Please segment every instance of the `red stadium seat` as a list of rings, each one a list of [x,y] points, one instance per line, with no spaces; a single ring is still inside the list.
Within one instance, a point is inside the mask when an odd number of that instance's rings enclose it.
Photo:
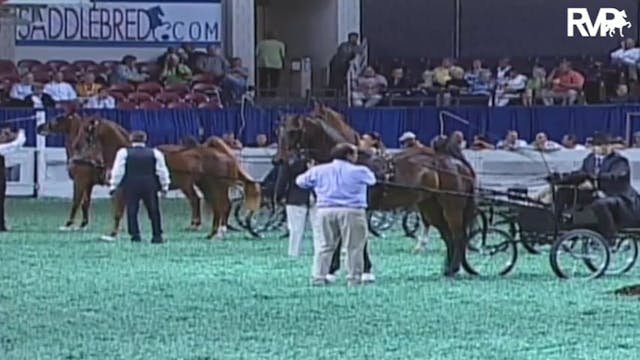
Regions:
[[[116,105],[118,109],[136,109],[136,104],[128,101],[126,100],[117,100]]]
[[[33,59],[24,59],[19,61],[18,60],[17,67],[20,68],[26,69],[30,71],[35,65],[40,65],[42,64],[41,61]]]
[[[210,100],[208,96],[202,93],[189,93],[184,96],[184,101],[188,102],[195,105],[199,105],[203,103],[209,102],[209,100]]]
[[[204,103],[199,104],[198,107],[199,108],[210,109],[222,109],[222,106],[220,102],[216,100],[211,100],[211,101]]]
[[[18,74],[18,70],[14,63],[10,60],[0,59],[0,74]]]
[[[84,69],[82,68],[80,68],[75,65],[71,64],[66,64],[68,65],[63,65],[58,68],[58,71],[60,71],[64,73],[68,73],[66,72],[77,74],[82,73]]]
[[[49,72],[33,72],[34,81],[40,83],[45,84],[51,81],[51,73]]]
[[[219,93],[219,89],[216,85],[209,83],[197,83],[192,86],[192,89],[194,93],[215,94]]]
[[[4,82],[13,83],[17,82],[20,80],[20,76],[17,74],[9,73],[5,73],[0,75],[0,81]]]
[[[153,74],[159,74],[162,70],[159,65],[155,63],[146,62],[144,63],[137,63],[136,66],[138,69],[140,73]]]
[[[183,96],[190,92],[189,88],[187,85],[181,84],[174,84],[170,85],[166,85],[164,88],[165,93],[166,92],[175,93],[181,96]]]
[[[140,103],[139,108],[144,109],[161,109],[164,107],[163,104],[160,103],[152,100],[153,101],[147,101]]]
[[[67,72],[63,72],[63,80],[66,82],[73,84],[77,83],[77,77],[75,72],[71,71],[65,71]]]
[[[67,65],[69,65],[69,62],[65,60],[50,60],[45,63],[45,64],[55,71],[59,70],[60,67]]]
[[[208,74],[197,74],[192,77],[192,83],[194,84],[203,83],[210,84],[214,84],[216,79],[212,75]]]
[[[147,93],[151,95],[155,95],[162,92],[163,91],[163,87],[159,84],[154,82],[144,82],[146,83],[142,83],[137,86],[137,91]]]
[[[150,94],[141,92],[136,92],[128,94],[127,98],[128,100],[137,104],[140,104],[144,102],[150,102],[154,101],[152,96]]]
[[[109,87],[109,92],[118,92],[127,95],[135,91],[134,87],[132,85],[128,84],[114,84]]]
[[[180,101],[176,101],[169,103],[167,106],[167,108],[176,109],[180,109],[191,108],[191,105],[187,103]]]
[[[32,66],[29,71],[33,73],[51,72],[52,70],[52,69],[49,65],[43,64],[37,64],[33,66]]]
[[[77,68],[84,70],[85,70],[90,66],[97,66],[97,64],[92,60],[76,60],[71,64]]]
[[[182,97],[176,93],[168,92],[162,92],[164,93],[160,93],[155,96],[155,100],[161,103],[166,104],[173,102],[177,102],[182,101]]]

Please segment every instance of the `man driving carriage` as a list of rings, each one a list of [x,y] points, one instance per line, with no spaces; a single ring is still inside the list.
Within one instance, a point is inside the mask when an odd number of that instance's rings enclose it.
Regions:
[[[591,207],[597,219],[597,231],[611,243],[615,243],[616,233],[621,228],[640,224],[640,196],[631,185],[630,168],[628,159],[614,150],[612,137],[606,134],[598,133],[593,138],[593,152],[584,159],[581,168],[570,173],[564,174],[552,173],[547,180],[554,184],[563,184],[578,185],[586,181],[591,183],[596,191]]]

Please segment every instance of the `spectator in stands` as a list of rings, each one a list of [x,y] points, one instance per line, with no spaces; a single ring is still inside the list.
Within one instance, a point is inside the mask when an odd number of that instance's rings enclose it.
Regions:
[[[464,77],[464,69],[457,67],[452,67],[450,70],[450,79],[446,82],[445,89],[446,87],[446,92],[442,94],[442,99],[441,104],[445,106],[450,106],[452,97],[468,93],[469,87],[468,83]]]
[[[448,81],[451,80],[451,74],[450,72],[453,66],[453,61],[449,58],[444,58],[440,66],[436,67],[433,71],[434,81],[434,85],[437,86],[446,87]]]
[[[268,146],[268,139],[266,134],[258,134],[256,137],[256,147],[263,148]]]
[[[543,132],[541,132],[536,135],[535,139],[532,143],[531,146],[536,150],[545,152],[550,151],[556,151],[561,149],[562,147],[554,141],[548,140],[547,135]]]
[[[534,105],[536,99],[540,99],[542,95],[544,90],[547,89],[548,83],[546,77],[547,76],[546,71],[543,67],[535,66],[532,71],[532,78],[527,81],[526,89],[523,95],[523,104],[526,106],[530,106]]]
[[[491,75],[490,71],[484,68],[479,74],[479,75],[470,85],[469,94],[476,96],[493,96],[494,84]]]
[[[173,47],[168,47],[166,52],[161,55],[158,59],[157,62],[158,65],[163,66],[167,63],[167,60],[169,56],[173,54],[177,54],[177,49]]]
[[[632,147],[635,148],[640,148],[640,132],[636,132],[633,134]]]
[[[99,91],[97,95],[91,96],[85,104],[85,108],[96,109],[115,109],[116,105],[116,99],[110,95],[107,88],[104,88]]]
[[[187,43],[183,43],[178,51],[178,53],[181,57],[185,58],[183,62],[193,71],[196,67],[197,60],[201,57],[207,55],[201,51],[196,51],[191,44]]]
[[[620,48],[614,51],[610,54],[612,62],[625,65],[630,66],[636,67],[640,61],[640,49],[636,45],[636,41],[630,38],[625,40],[620,43]]]
[[[521,74],[515,69],[511,69],[508,76],[506,80],[496,91],[496,106],[505,106],[509,104],[512,99],[521,99],[526,89],[527,81],[527,77]]]
[[[506,135],[504,140],[499,141],[497,145],[497,149],[508,150],[514,150],[522,148],[527,147],[527,142],[523,140],[519,139],[519,135],[517,131],[513,130],[509,130]]]
[[[626,103],[631,101],[630,95],[629,94],[628,85],[624,84],[619,84],[616,88],[616,96],[609,99],[610,102],[615,103]]]
[[[352,98],[354,106],[359,106],[372,107],[379,103],[382,98],[382,95],[387,87],[387,81],[384,76],[377,74],[373,67],[368,66],[364,71],[362,76],[358,78],[356,87],[352,94]]]
[[[88,72],[83,75],[83,80],[76,85],[76,91],[79,98],[82,102],[86,102],[90,97],[97,95],[100,90],[103,86],[95,82],[95,76],[92,72]]]
[[[470,149],[479,151],[480,150],[491,150],[495,149],[495,147],[491,142],[490,138],[487,135],[483,134],[479,134],[474,136],[473,142]]]
[[[502,85],[508,81],[509,74],[511,71],[512,67],[510,64],[510,59],[508,58],[502,58],[499,62],[498,66],[496,70],[496,78],[498,85]]]
[[[77,95],[72,85],[64,81],[64,74],[61,72],[56,72],[53,77],[52,81],[45,85],[44,89],[45,93],[49,94],[56,102],[65,101],[69,101],[77,99]]]
[[[111,73],[110,78],[110,84],[135,83],[140,83],[145,81],[149,78],[147,74],[140,74],[137,69],[135,65],[137,58],[131,55],[125,55],[120,63],[115,68]]]
[[[26,97],[32,94],[34,91],[33,87],[34,83],[34,77],[32,73],[28,72],[21,76],[21,81],[12,85],[9,95],[9,106],[14,106],[18,107],[23,106],[29,106],[24,103]]]
[[[434,89],[434,75],[433,71],[429,70],[425,70],[422,74],[422,82],[417,85],[417,91],[418,91],[426,95],[432,94]]]
[[[626,142],[622,137],[618,136],[614,138],[613,137],[611,144],[612,149],[617,150],[621,150],[626,148],[627,146]]]
[[[391,71],[390,76],[390,80],[388,86],[389,91],[395,94],[405,94],[411,86],[405,75],[404,69],[401,67],[396,67]]]
[[[553,105],[555,99],[561,99],[563,105],[572,105],[576,102],[578,94],[582,91],[585,80],[582,74],[572,69],[569,62],[563,61],[558,68],[554,70],[550,76],[550,81],[552,84],[552,89],[544,92],[543,99],[545,105]]]
[[[404,132],[398,140],[402,148],[408,148],[421,146],[420,142],[417,140],[417,136],[412,132],[408,131]]]
[[[483,65],[481,60],[477,59],[473,61],[471,69],[465,73],[465,80],[472,86],[479,79],[480,75],[482,72],[488,70],[483,68]]]
[[[192,75],[191,69],[184,63],[182,63],[180,56],[176,54],[169,54],[166,58],[160,77],[160,79],[165,85],[184,84],[188,83],[191,79]]]
[[[232,59],[231,66],[227,75],[225,76],[223,84],[224,88],[230,92],[231,97],[233,101],[238,101],[241,99],[242,95],[246,93],[247,89],[247,83],[249,75],[249,72],[247,68],[243,66],[241,58],[237,57]]]
[[[243,148],[243,144],[240,141],[235,138],[235,134],[232,132],[227,133],[223,134],[222,138],[228,146],[229,145],[232,149],[236,150],[240,150]]]
[[[23,101],[24,106],[31,107],[39,109],[46,108],[51,108],[55,107],[55,100],[48,94],[44,92],[44,87],[40,84],[33,84],[33,93],[26,96]]]
[[[583,150],[587,148],[579,143],[577,136],[574,134],[565,134],[562,140],[562,145],[565,149],[574,150]]]
[[[453,138],[455,144],[457,144],[460,149],[464,149],[468,146],[467,145],[464,135],[461,131],[455,131],[451,133],[451,137]]]
[[[211,74],[215,78],[217,82],[221,82],[227,74],[230,68],[230,63],[225,57],[220,47],[215,45],[211,45],[207,48],[207,52],[206,56],[203,56],[198,59],[196,66],[199,72]]]
[[[286,50],[285,45],[282,41],[278,40],[273,32],[267,32],[265,38],[258,43],[256,51],[257,63],[259,82],[259,87],[265,96],[271,96],[275,94],[279,86],[281,73],[285,64]]]
[[[354,32],[348,34],[348,41],[341,43],[338,48],[335,55],[332,58],[330,62],[330,76],[329,85],[331,89],[342,90],[345,84],[348,70],[351,62],[357,55],[363,53],[364,47],[359,44],[359,34]]]

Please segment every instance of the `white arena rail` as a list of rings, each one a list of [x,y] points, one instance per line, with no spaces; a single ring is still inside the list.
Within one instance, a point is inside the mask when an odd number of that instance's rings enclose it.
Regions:
[[[545,184],[543,177],[553,171],[566,172],[579,168],[584,157],[588,154],[588,150],[564,150],[548,153],[542,153],[529,149],[523,149],[518,151],[487,150],[479,151],[465,151],[465,155],[478,174],[479,185],[485,188],[503,191],[512,187],[525,188],[536,191],[542,188]],[[65,152],[63,148],[49,148],[43,147],[41,153],[34,148],[26,148],[7,157],[7,172],[8,186],[7,191],[9,196],[28,196],[70,198],[72,194],[72,183],[68,176]],[[238,152],[242,163],[250,174],[257,180],[263,180],[272,167],[271,159],[277,150],[270,148],[248,148]],[[640,149],[629,149],[621,151],[630,161],[632,172],[632,181],[635,188],[640,189]],[[95,187],[94,196],[98,198],[109,197],[106,187]],[[169,197],[182,197],[179,192],[173,191]],[[38,139],[38,146],[44,146],[42,139]]]

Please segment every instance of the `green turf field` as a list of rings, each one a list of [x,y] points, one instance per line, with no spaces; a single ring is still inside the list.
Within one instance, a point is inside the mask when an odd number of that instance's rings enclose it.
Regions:
[[[232,234],[223,242],[204,241],[205,230],[195,233],[180,231],[188,222],[188,211],[183,201],[164,201],[163,206],[167,245],[131,244],[125,236],[115,244],[95,241],[110,222],[107,202],[95,202],[89,231],[78,233],[61,233],[56,230],[67,216],[67,201],[11,200],[8,205],[11,233],[0,235],[0,360],[71,359],[511,359],[632,359],[640,355],[640,301],[616,298],[606,292],[622,285],[638,282],[638,269],[623,277],[584,282],[562,282],[552,275],[546,255],[522,255],[514,273],[505,278],[444,280],[439,276],[443,253],[440,241],[433,242],[425,255],[410,254],[412,242],[397,235],[373,240],[372,255],[379,282],[362,288],[347,288],[342,281],[323,289],[309,286],[310,242],[306,242],[306,255],[298,260],[287,259],[285,239],[248,240],[242,234]],[[147,230],[146,216],[141,216],[142,223]]]

